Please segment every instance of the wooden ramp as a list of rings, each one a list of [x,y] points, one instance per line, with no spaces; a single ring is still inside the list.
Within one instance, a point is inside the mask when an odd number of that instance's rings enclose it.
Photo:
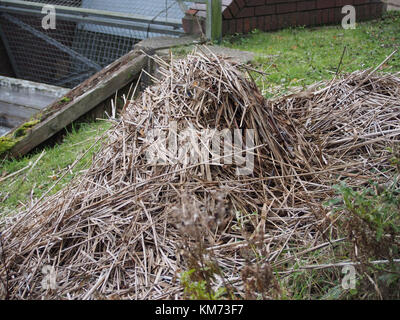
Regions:
[[[0,76],[0,137],[5,135],[16,127],[29,120],[33,116],[64,95],[70,90],[64,88],[23,80],[5,77]]]

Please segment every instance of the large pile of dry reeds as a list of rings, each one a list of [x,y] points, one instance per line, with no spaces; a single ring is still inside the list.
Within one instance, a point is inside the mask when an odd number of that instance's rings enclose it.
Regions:
[[[390,176],[388,147],[400,139],[400,78],[394,75],[377,75],[370,71],[360,72],[326,83],[324,87],[272,101],[265,100],[249,76],[245,76],[233,62],[199,50],[181,60],[174,60],[168,64],[159,60],[162,78],[126,107],[122,119],[108,133],[108,141],[94,158],[91,168],[62,191],[37,203],[29,209],[2,221],[2,244],[0,277],[2,281],[2,294],[14,299],[64,298],[69,299],[121,298],[144,299],[167,299],[182,298],[182,288],[179,283],[179,273],[193,267],[190,248],[202,247],[197,256],[198,264],[212,261],[219,266],[220,277],[213,278],[214,289],[228,284],[238,295],[245,294],[244,277],[249,277],[249,271],[243,272],[243,268],[260,261],[274,268],[297,259],[302,255],[335,242],[335,228],[329,211],[321,204],[332,196],[332,186],[345,179],[349,185],[361,186],[371,179],[385,184]],[[235,164],[213,163],[204,157],[194,164],[176,161],[160,165],[148,160],[149,144],[147,138],[156,129],[167,130],[174,121],[179,132],[188,127],[200,135],[210,129],[255,129],[254,147],[246,151],[254,153],[254,169],[246,175],[238,175]],[[53,268],[55,273],[57,288],[51,286],[49,272]],[[331,235],[328,243],[325,234]]]

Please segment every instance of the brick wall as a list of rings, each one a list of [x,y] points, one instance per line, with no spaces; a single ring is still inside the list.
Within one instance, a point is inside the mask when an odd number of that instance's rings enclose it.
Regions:
[[[223,34],[246,33],[252,30],[257,29],[265,31],[271,31],[293,26],[312,26],[330,24],[339,24],[344,16],[341,12],[343,6],[348,5],[353,5],[356,9],[356,21],[361,21],[380,17],[386,9],[386,5],[382,1],[376,0],[222,0],[223,22]],[[205,4],[193,4],[183,20],[185,32],[190,33],[200,33],[200,25],[204,31],[206,12]]]

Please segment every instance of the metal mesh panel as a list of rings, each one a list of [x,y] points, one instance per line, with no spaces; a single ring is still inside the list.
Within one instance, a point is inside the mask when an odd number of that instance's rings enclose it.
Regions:
[[[103,10],[116,12],[137,14],[154,18],[167,18],[182,19],[184,15],[181,5],[182,1],[170,0],[89,0],[34,0],[30,2],[33,2],[47,4],[61,5],[73,7],[79,7],[89,9]],[[158,36],[163,34],[151,33],[134,30],[129,30],[129,36],[138,39],[144,39],[150,37]],[[127,30],[116,28],[115,27],[114,32],[126,34]],[[188,7],[190,2],[183,2],[184,7]]]
[[[16,75],[19,78],[66,87],[74,87],[101,69],[133,49],[135,43],[139,40],[149,37],[168,34],[168,25],[165,32],[161,33],[150,32],[150,23],[137,23],[138,28],[125,28],[90,22],[76,22],[57,16],[56,29],[44,30],[41,25],[43,16],[23,13],[0,12],[0,34],[7,49]],[[31,2],[50,4],[143,15],[161,19],[166,18],[181,19],[184,14],[176,0],[112,0],[31,0]]]
[[[154,17],[154,16],[174,18],[180,19],[184,15],[179,5],[179,1],[173,0],[25,0],[27,1],[46,4],[63,5],[63,6],[78,7],[111,11],[128,13],[132,13]],[[187,7],[190,2],[184,2]]]

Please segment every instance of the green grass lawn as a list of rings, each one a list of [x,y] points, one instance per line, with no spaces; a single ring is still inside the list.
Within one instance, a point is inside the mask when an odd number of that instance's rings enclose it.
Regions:
[[[255,66],[268,74],[264,79],[258,78],[258,84],[262,89],[265,96],[281,94],[291,87],[303,87],[319,81],[332,78],[336,72],[344,49],[346,50],[340,70],[345,73],[377,66],[400,45],[400,11],[391,11],[380,20],[359,23],[354,30],[346,30],[339,26],[330,26],[314,28],[303,28],[287,29],[279,32],[267,33],[256,30],[246,36],[238,35],[225,38],[222,45],[227,47],[250,51],[256,53]],[[387,63],[381,67],[383,72],[400,72],[400,51]]]
[[[21,208],[31,201],[39,198],[67,171],[69,171],[50,193],[51,194],[59,190],[69,182],[75,174],[85,169],[90,165],[93,152],[100,147],[100,141],[90,150],[74,168],[69,169],[76,159],[80,158],[96,141],[111,125],[107,122],[103,121],[79,124],[78,130],[73,127],[65,136],[62,143],[39,150],[18,160],[0,160],[0,214],[13,212],[17,209]],[[7,178],[10,174],[15,173],[24,168],[27,168],[14,176]]]

